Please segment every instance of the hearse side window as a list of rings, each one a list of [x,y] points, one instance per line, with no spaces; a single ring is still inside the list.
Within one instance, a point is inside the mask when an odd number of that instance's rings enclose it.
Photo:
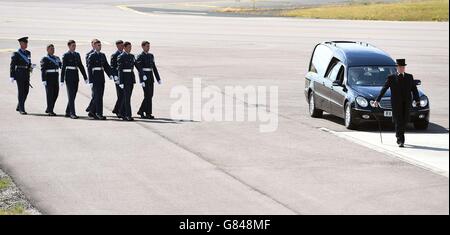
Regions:
[[[335,81],[337,79],[338,75],[339,72],[341,67],[343,66],[339,64],[338,64],[333,67],[332,68],[329,74],[329,76],[327,76],[328,79],[332,81]]]
[[[310,72],[315,72],[320,76],[324,77],[326,69],[329,64],[332,57],[332,52],[327,46],[323,45],[318,45],[315,50],[313,56],[310,67]]]
[[[328,76],[334,67],[334,66],[340,62],[339,59],[338,59],[335,57],[333,57],[330,62],[325,72],[325,76],[323,77],[328,77]]]

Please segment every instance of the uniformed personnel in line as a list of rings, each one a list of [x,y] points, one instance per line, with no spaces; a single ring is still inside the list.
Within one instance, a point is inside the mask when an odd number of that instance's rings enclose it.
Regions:
[[[53,44],[49,44],[46,49],[47,49],[47,55],[42,58],[40,62],[41,70],[41,75],[43,86],[45,87],[46,93],[47,107],[45,111],[49,116],[57,116],[54,112],[54,108],[59,92],[59,69],[63,66],[59,57],[54,55],[55,49]]]
[[[93,96],[93,102],[90,106],[88,115],[92,118],[99,120],[104,120],[107,118],[103,114],[103,99],[105,84],[105,78],[104,73],[106,73],[110,79],[114,79],[111,73],[111,68],[106,58],[105,54],[101,52],[101,42],[98,40],[94,42],[94,52],[89,54],[87,68],[88,66],[89,83],[92,84]]]
[[[76,50],[76,42],[73,40],[69,40],[67,44],[69,51],[64,54],[62,58],[61,83],[61,85],[66,84],[67,93],[68,97],[68,102],[65,113],[65,117],[69,117],[73,119],[77,119],[78,117],[76,114],[75,105],[75,101],[76,95],[78,91],[79,79],[79,75],[78,70],[80,71],[86,83],[87,83],[88,79],[83,63],[82,63],[80,54]]]
[[[86,54],[85,59],[86,63],[86,67],[89,64],[88,59],[89,59],[89,55],[95,51],[94,47],[94,43],[99,40],[95,38],[91,40],[91,47],[92,47],[90,51]],[[90,113],[90,107],[93,106],[94,100],[94,93],[92,85],[92,83],[87,82],[86,84],[90,85],[91,87],[91,99],[89,104],[86,109],[86,112]],[[88,74],[88,79],[90,79],[90,74]]]
[[[117,61],[118,57],[122,52],[123,54],[124,43],[122,40],[118,40],[115,44],[116,44],[117,50],[114,54],[111,55],[110,66],[111,64],[111,73],[113,74],[114,78],[115,86],[116,88],[117,100],[113,109],[112,113],[117,115],[118,118],[122,118],[121,110],[120,109],[122,105],[123,101],[123,90],[120,88],[119,83],[119,75],[117,67]]]
[[[117,66],[119,74],[119,86],[123,91],[123,98],[122,105],[120,109],[122,118],[125,121],[133,121],[132,115],[131,104],[131,98],[134,84],[136,83],[134,71],[134,67],[136,66],[135,59],[134,55],[130,53],[132,48],[131,42],[124,42],[124,51],[118,57],[117,62]]]
[[[374,104],[377,108],[381,99],[389,88],[391,92],[391,100],[393,116],[392,116],[395,126],[398,147],[404,147],[405,141],[405,134],[406,126],[409,121],[410,117],[410,108],[414,99],[415,104],[419,104],[420,100],[418,90],[412,74],[406,73],[406,59],[397,59],[397,74],[389,75]]]
[[[25,110],[25,102],[27,98],[29,92],[30,84],[30,75],[32,71],[35,66],[31,61],[31,52],[27,50],[28,44],[28,37],[23,37],[18,39],[20,47],[17,51],[13,53],[11,57],[10,70],[10,80],[12,83],[15,82],[17,83],[18,93],[18,104],[16,109],[20,114],[25,115],[28,113]]]
[[[150,44],[148,41],[144,41],[140,44],[143,50],[137,57],[136,62],[137,67],[139,71],[139,77],[141,85],[143,88],[144,98],[137,114],[142,118],[149,119],[154,119],[152,111],[152,100],[154,92],[154,78],[153,74],[154,74],[158,83],[161,84],[161,80],[155,63],[154,55],[149,52],[150,48]]]

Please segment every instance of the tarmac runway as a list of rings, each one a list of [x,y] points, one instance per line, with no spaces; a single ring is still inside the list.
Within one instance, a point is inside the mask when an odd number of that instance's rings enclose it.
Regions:
[[[449,214],[448,152],[449,101],[449,23],[419,22],[388,22],[321,20],[303,20],[284,18],[203,17],[194,15],[141,13],[122,6],[128,4],[142,4],[142,1],[83,1],[76,3],[65,1],[0,1],[0,72],[3,76],[0,94],[0,167],[9,174],[41,212],[49,214],[345,214]],[[369,42],[387,51],[395,58],[407,58],[409,72],[422,81],[422,88],[430,98],[432,110],[431,125],[429,131],[409,133],[410,147],[401,152],[392,148],[391,129],[384,129],[385,144],[379,144],[376,124],[369,124],[357,132],[348,132],[340,119],[325,115],[323,119],[311,119],[307,113],[307,103],[303,94],[304,78],[314,45],[325,40],[352,40]],[[56,44],[56,54],[61,56],[66,50],[67,39],[75,39],[79,45],[77,49],[83,56],[89,49],[89,40],[99,38],[108,57],[114,52],[114,41],[119,39],[132,41],[134,54],[139,53],[141,40],[150,40],[163,84],[155,84],[154,113],[156,120],[118,121],[111,113],[116,97],[113,81],[107,81],[104,100],[105,114],[109,116],[107,121],[88,120],[84,111],[91,97],[89,87],[81,83],[77,99],[78,120],[62,118],[67,100],[65,88],[61,90],[55,110],[59,117],[45,117],[45,91],[40,82],[39,69],[32,74],[33,85],[26,105],[29,115],[21,116],[15,111],[17,87],[8,81],[10,55],[17,47],[17,37],[29,36],[33,62],[38,65],[48,43]],[[199,121],[194,116],[181,120],[171,117],[171,108],[177,99],[170,95],[175,87],[182,86],[193,92],[193,78],[202,78],[202,87],[215,86],[221,94],[226,86],[274,86],[278,88],[278,108],[270,111],[277,115],[277,129],[272,132],[260,133],[261,121]],[[143,97],[142,89],[136,84],[132,99],[134,115]]]

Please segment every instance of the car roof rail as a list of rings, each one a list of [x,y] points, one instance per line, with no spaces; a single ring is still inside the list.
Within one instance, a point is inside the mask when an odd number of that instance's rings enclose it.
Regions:
[[[342,43],[358,43],[354,41],[347,41],[341,40],[343,41],[328,41],[324,43],[327,44],[331,45],[335,47],[338,46],[335,44]]]
[[[371,44],[366,42],[356,41],[348,41],[343,40],[339,41],[328,41],[324,43],[327,44],[337,47],[336,43],[337,44],[342,43],[347,43],[352,44],[350,43],[357,44],[358,44],[362,46],[371,47],[376,47]]]
[[[348,41],[342,40],[344,41],[331,41],[331,43],[356,43],[358,42],[352,41]]]

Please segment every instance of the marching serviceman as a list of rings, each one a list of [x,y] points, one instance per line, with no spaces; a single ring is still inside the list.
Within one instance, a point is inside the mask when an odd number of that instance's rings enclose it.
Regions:
[[[104,120],[107,118],[103,116],[103,98],[105,85],[105,81],[104,72],[112,79],[111,69],[106,58],[105,54],[101,52],[101,42],[98,40],[94,42],[94,52],[90,53],[88,59],[88,63],[89,83],[92,84],[93,96],[93,102],[90,106],[88,115],[92,118],[99,120]]]
[[[47,47],[47,55],[42,58],[40,62],[41,70],[41,75],[43,84],[45,88],[46,92],[47,107],[45,111],[49,116],[57,116],[54,112],[54,108],[59,92],[58,79],[59,81],[59,70],[62,65],[61,60],[56,56],[54,54],[55,49],[53,44],[49,44]]]
[[[12,54],[11,58],[10,69],[10,81],[13,82],[15,81],[17,83],[18,91],[18,104],[16,109],[20,114],[25,115],[28,113],[25,110],[25,102],[27,98],[29,92],[30,82],[30,75],[35,65],[31,63],[31,55],[30,51],[26,50],[28,45],[28,37],[23,37],[18,39],[20,45],[20,49]]]
[[[389,76],[388,77],[374,104],[377,108],[381,99],[389,88],[391,92],[391,100],[393,116],[393,119],[395,126],[398,147],[404,147],[405,139],[405,132],[406,126],[409,121],[410,115],[410,107],[412,104],[412,97],[417,105],[420,101],[418,90],[416,85],[414,81],[413,75],[409,74],[405,72],[406,68],[406,64],[405,59],[397,59],[397,73]]]
[[[114,77],[115,84],[116,88],[117,100],[115,104],[114,108],[112,112],[113,113],[117,115],[117,117],[121,118],[122,116],[121,115],[120,108],[122,104],[123,100],[123,91],[119,86],[119,79],[118,75],[119,75],[117,68],[117,59],[119,55],[123,52],[124,44],[122,40],[117,40],[116,43],[117,50],[115,53],[111,55],[111,59],[110,63],[111,67],[111,71]]]
[[[97,41],[100,41],[97,39],[92,39],[91,41],[91,45],[92,49],[86,54],[85,58],[86,62],[86,67],[89,63],[88,64],[89,55],[95,51],[94,47],[94,43]],[[91,100],[87,108],[86,107],[86,112],[90,112],[90,108],[93,104],[94,100],[93,95],[94,93],[92,85],[91,87]],[[90,77],[90,73],[88,76],[88,80]],[[93,85],[92,84],[87,82],[87,84]]]
[[[69,40],[67,44],[69,49],[69,51],[64,54],[62,58],[61,84],[62,86],[65,82],[68,96],[68,102],[67,107],[65,112],[65,116],[73,119],[77,119],[79,117],[76,115],[75,104],[75,100],[78,89],[79,80],[79,76],[78,69],[79,69],[85,81],[87,82],[88,78],[79,53],[75,51],[76,47],[76,42],[73,40]]]
[[[135,76],[133,70],[135,66],[135,59],[134,55],[130,54],[132,46],[130,42],[124,42],[124,52],[119,55],[117,61],[117,67],[119,74],[119,86],[123,91],[123,100],[122,105],[120,109],[122,114],[122,119],[126,121],[133,121],[131,107],[131,98],[134,84],[136,83]]]
[[[143,51],[137,57],[136,62],[136,66],[139,71],[139,76],[140,82],[144,92],[144,98],[139,109],[138,114],[143,118],[150,119],[154,119],[154,116],[152,114],[152,99],[154,91],[154,78],[153,74],[154,74],[158,83],[161,84],[161,80],[156,66],[155,61],[153,54],[149,53],[150,47],[150,43],[147,41],[143,41],[141,44]]]

